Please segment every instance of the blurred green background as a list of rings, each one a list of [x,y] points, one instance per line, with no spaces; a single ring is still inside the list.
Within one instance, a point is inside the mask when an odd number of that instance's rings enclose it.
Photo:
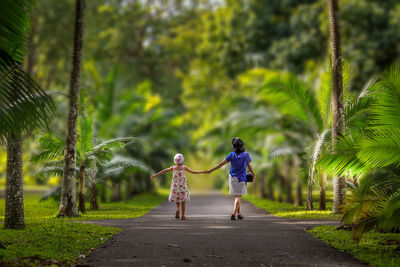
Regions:
[[[164,0],[98,0],[87,2],[83,52],[83,69],[81,86],[85,93],[85,106],[90,121],[94,144],[117,137],[132,136],[140,139],[140,143],[128,143],[125,147],[114,150],[114,156],[136,162],[137,168],[121,168],[100,178],[96,186],[102,201],[126,198],[145,191],[153,191],[155,186],[168,187],[170,176],[158,178],[154,184],[149,181],[150,174],[172,165],[174,153],[183,153],[190,168],[200,170],[212,168],[230,152],[231,137],[240,136],[245,142],[247,151],[251,153],[260,182],[251,186],[250,191],[281,200],[294,201],[287,195],[294,190],[296,174],[306,187],[305,155],[303,149],[309,135],[300,127],[294,130],[291,135],[281,131],[284,118],[274,107],[274,100],[259,90],[266,80],[293,73],[312,88],[318,88],[329,70],[330,60],[328,13],[325,0]],[[52,92],[57,108],[56,116],[48,131],[41,130],[28,137],[24,144],[24,189],[45,191],[59,185],[60,175],[50,167],[48,160],[29,161],[32,157],[46,150],[46,143],[40,142],[40,138],[53,138],[64,141],[67,98],[71,65],[74,11],[74,1],[36,0],[32,14],[32,26],[27,55],[31,63],[34,78],[44,90]],[[351,72],[348,83],[350,93],[357,94],[363,89],[373,76],[400,59],[400,3],[396,0],[341,0],[340,5],[340,20],[343,56]],[[226,189],[227,169],[208,175],[189,175],[189,186],[192,191],[218,189]],[[5,186],[6,148],[0,147],[0,187]],[[332,183],[328,178],[328,190]]]

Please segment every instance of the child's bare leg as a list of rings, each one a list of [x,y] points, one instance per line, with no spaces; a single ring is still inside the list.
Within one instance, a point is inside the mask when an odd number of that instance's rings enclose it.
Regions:
[[[186,208],[186,202],[184,201],[181,202],[182,210],[182,220],[186,220],[185,212]]]
[[[178,219],[179,219],[180,206],[180,202],[176,202],[176,214],[175,218]]]

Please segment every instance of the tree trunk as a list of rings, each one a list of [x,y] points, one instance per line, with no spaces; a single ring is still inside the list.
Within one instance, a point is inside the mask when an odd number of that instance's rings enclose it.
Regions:
[[[97,196],[98,194],[97,190],[96,185],[92,185],[89,189],[90,193],[90,208],[93,210],[98,210],[99,208],[97,200]]]
[[[338,0],[328,0],[330,24],[330,28],[331,46],[332,54],[331,58],[332,62],[332,137],[333,151],[335,151],[337,139],[342,133],[344,129],[344,119],[343,96],[342,60],[341,57],[340,32],[339,27],[338,4]],[[333,213],[341,213],[341,207],[344,202],[344,178],[336,176],[334,178],[334,190]]]
[[[296,197],[294,206],[303,206],[302,189],[302,185],[301,181],[300,176],[299,174],[296,174]]]
[[[76,12],[74,38],[74,42],[71,75],[69,93],[69,100],[66,135],[64,158],[64,166],[62,182],[62,189],[60,205],[58,216],[64,217],[79,216],[79,215],[76,205],[76,190],[75,186],[76,166],[76,146],[77,130],[76,128],[78,112],[78,101],[80,82],[80,78],[82,58],[83,30],[84,32],[84,18],[85,0],[76,0]]]
[[[299,167],[301,163],[299,158],[298,157],[294,157],[294,168],[292,172],[292,173],[295,177],[296,187],[296,193],[294,206],[296,207],[299,206],[303,206],[302,189],[301,177],[299,173]]]
[[[80,173],[79,180],[79,211],[84,214],[85,212],[85,165],[81,165],[79,175]]]
[[[260,194],[261,198],[265,199],[267,197],[266,194],[265,189],[265,185],[266,173],[265,172],[261,172],[260,175]]]
[[[145,174],[143,178],[145,185],[145,191],[148,192],[152,192],[154,188],[154,184],[153,181],[152,183],[150,179],[146,179],[146,178]]]
[[[271,181],[270,180],[267,184],[268,192],[268,199],[269,199],[273,201],[275,200],[273,186]]]
[[[121,189],[120,184],[118,184],[114,182],[112,182],[112,190],[111,201],[113,202],[117,202],[122,200],[121,193]]]
[[[284,182],[285,180],[285,185],[286,199],[286,203],[294,203],[293,199],[292,190],[292,185],[291,181],[290,176],[286,177],[285,176]]]
[[[126,189],[126,198],[129,199],[134,195],[133,188],[134,190],[134,179],[133,175],[129,174],[127,178]]]
[[[7,160],[6,183],[5,215],[4,225],[4,229],[25,229],[24,211],[23,198],[23,184],[22,161],[22,150],[23,140],[21,136],[15,136],[15,140],[9,140],[7,143]]]
[[[103,184],[99,184],[100,194],[100,199],[102,203],[106,203],[107,201],[106,190],[106,186]]]
[[[284,185],[286,194],[286,203],[294,203],[292,192],[292,183],[293,165],[293,159],[291,158],[290,157],[287,163],[287,170],[286,175],[287,176],[283,177],[284,181]]]
[[[326,193],[325,195],[326,189],[326,185],[327,177],[326,173],[323,173],[321,176],[320,196],[319,209],[320,210],[326,210]]]
[[[306,210],[312,210],[314,209],[313,205],[312,194],[313,187],[312,186],[312,181],[309,180],[308,182],[307,191],[306,208]]]
[[[280,202],[283,202],[283,196],[285,189],[285,185],[284,178],[278,170],[277,172],[277,176],[279,183],[280,186],[279,187],[280,191],[279,189],[278,201]]]

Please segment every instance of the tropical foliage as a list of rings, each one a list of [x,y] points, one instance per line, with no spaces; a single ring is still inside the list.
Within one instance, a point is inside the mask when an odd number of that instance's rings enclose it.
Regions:
[[[7,0],[2,3],[2,11],[8,16],[2,16],[0,23],[0,102],[1,109],[0,112],[0,138],[2,141],[13,138],[13,136],[18,135],[22,132],[32,131],[35,127],[40,126],[45,127],[49,121],[54,110],[53,102],[50,96],[42,90],[39,86],[23,69],[23,63],[26,50],[27,37],[29,34],[29,27],[30,23],[28,13],[31,7],[31,1],[17,1]]]
[[[398,67],[393,67],[383,73],[372,87],[367,94],[371,101],[371,116],[357,120],[358,127],[351,130],[341,138],[338,144],[338,151],[334,154],[329,154],[323,157],[318,163],[323,170],[336,174],[343,174],[357,181],[355,185],[349,184],[352,193],[347,199],[343,221],[353,226],[353,238],[359,241],[365,231],[374,228],[384,231],[399,231],[400,227],[399,213],[400,207],[399,167],[400,163],[399,135],[400,117],[400,71]]]

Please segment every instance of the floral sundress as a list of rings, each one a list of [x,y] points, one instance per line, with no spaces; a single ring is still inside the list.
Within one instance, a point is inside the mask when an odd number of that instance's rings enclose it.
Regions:
[[[183,166],[181,170],[176,170],[176,167],[173,167],[173,173],[170,190],[169,199],[170,202],[177,202],[186,201],[186,202],[190,201],[190,199],[189,192],[185,175],[185,167]]]

